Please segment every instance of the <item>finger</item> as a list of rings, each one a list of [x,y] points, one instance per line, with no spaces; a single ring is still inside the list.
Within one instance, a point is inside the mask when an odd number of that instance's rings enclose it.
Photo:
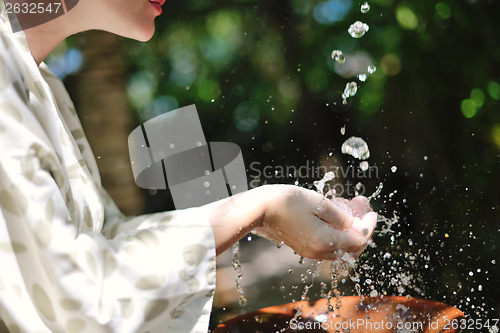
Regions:
[[[327,198],[322,205],[321,209],[317,209],[314,215],[315,215],[319,218],[327,223],[333,227],[340,230],[348,230],[351,228],[353,221],[353,217],[343,212],[331,203]]]
[[[361,217],[368,213],[373,211],[371,207],[370,206],[369,201],[366,197],[362,196],[358,196],[349,201],[348,205],[352,211],[354,216],[359,217]]]
[[[329,199],[323,197],[319,203],[314,213],[317,217],[326,222],[337,229],[342,230],[346,230],[351,228],[353,222],[353,218],[345,212],[341,211],[338,207],[333,204]]]
[[[352,230],[360,235],[361,235],[367,240],[370,238],[373,233],[375,227],[377,222],[377,214],[373,212],[370,212],[366,214],[360,219],[361,218],[354,218],[352,226]]]
[[[347,242],[344,245],[344,249],[352,254],[356,259],[363,252],[367,245],[372,235],[377,222],[377,214],[372,212],[364,215],[362,219],[354,218],[353,223],[351,230],[346,230],[350,235]]]

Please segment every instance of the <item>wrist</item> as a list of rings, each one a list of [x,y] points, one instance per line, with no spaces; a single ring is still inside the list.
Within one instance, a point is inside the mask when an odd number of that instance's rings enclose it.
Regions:
[[[272,206],[273,198],[273,185],[264,185],[252,189],[247,192],[246,193],[250,196],[249,200],[252,204],[252,210],[257,213],[250,226],[252,230],[258,229],[264,227],[265,222],[269,211],[269,207]]]

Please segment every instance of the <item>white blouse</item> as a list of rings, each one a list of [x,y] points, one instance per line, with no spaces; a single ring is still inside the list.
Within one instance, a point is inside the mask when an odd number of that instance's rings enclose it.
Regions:
[[[102,188],[96,163],[72,103],[61,81],[52,74],[45,64],[37,66],[30,53],[23,33],[13,33],[2,0],[0,0],[0,304],[0,332],[4,325],[11,332],[39,333],[44,332],[181,332],[207,332],[215,284],[215,245],[211,228],[206,217],[200,215],[198,208],[125,218]]]

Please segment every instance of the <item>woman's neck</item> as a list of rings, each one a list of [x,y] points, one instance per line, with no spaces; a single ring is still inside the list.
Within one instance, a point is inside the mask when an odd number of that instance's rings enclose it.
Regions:
[[[45,23],[28,29],[24,31],[29,49],[37,65],[38,65],[65,39],[69,36],[84,30],[79,28],[75,22],[78,22],[76,15],[78,15],[75,9],[57,18]]]

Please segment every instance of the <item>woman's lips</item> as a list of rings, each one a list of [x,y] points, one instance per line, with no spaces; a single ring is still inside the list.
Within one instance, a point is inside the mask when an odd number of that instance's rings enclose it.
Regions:
[[[150,0],[149,2],[153,5],[160,15],[162,12],[162,6],[165,2],[165,0],[153,0],[155,1]]]

